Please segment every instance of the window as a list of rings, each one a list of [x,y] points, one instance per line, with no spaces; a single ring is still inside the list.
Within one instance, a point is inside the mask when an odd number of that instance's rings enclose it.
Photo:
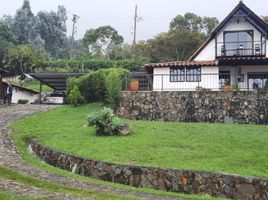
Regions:
[[[252,74],[248,74],[249,87],[255,89],[268,89],[268,73],[250,73]]]
[[[201,68],[199,67],[194,67],[190,68],[186,68],[186,81],[189,82],[200,82],[201,80]]]
[[[224,35],[224,48],[225,54],[226,56],[243,55],[252,55],[253,53],[253,31],[251,30],[249,31],[239,31],[225,32]]]
[[[184,82],[185,80],[185,68],[183,67],[174,67],[170,69],[170,82]]]

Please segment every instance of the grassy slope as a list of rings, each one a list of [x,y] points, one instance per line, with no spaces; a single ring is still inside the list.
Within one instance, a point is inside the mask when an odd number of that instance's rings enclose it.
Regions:
[[[268,145],[268,126],[246,125],[203,124],[170,123],[137,121],[132,121],[133,127],[133,134],[127,137],[97,137],[94,132],[94,128],[82,128],[86,121],[86,117],[88,113],[99,108],[96,104],[76,108],[64,107],[55,110],[30,117],[19,122],[14,127],[14,137],[18,141],[26,137],[30,138],[35,137],[42,143],[59,150],[84,157],[118,163],[123,163],[139,165],[154,166],[173,168],[203,170],[218,172],[234,173],[244,175],[248,175],[268,177],[268,153],[267,149]]]
[[[30,122],[35,120],[31,119],[25,119],[16,123],[13,127],[14,131],[12,136],[16,143],[17,148],[24,159],[30,164],[35,167],[54,173],[62,175],[86,182],[97,184],[134,191],[143,192],[159,195],[167,196],[180,197],[193,200],[219,200],[222,198],[215,198],[207,196],[193,195],[187,195],[183,194],[160,191],[152,189],[146,188],[137,188],[129,186],[107,182],[77,175],[77,174],[70,173],[60,169],[52,167],[40,161],[31,155],[27,150],[29,138],[34,137],[36,138],[39,134],[34,133],[29,129],[26,130],[25,128],[34,124]],[[53,110],[52,112],[56,112],[70,114],[70,109],[72,111],[77,110],[73,113],[75,117],[73,118],[81,117],[79,118],[83,118],[88,114],[84,114],[102,107],[98,106],[100,105],[94,104],[94,105],[79,107],[80,108],[62,108]],[[51,118],[47,115],[51,115],[51,113],[47,113],[43,117],[44,113],[40,114],[31,117],[35,118],[36,117],[40,119],[38,121],[50,119],[53,121],[55,118]],[[46,126],[42,127],[39,127],[39,131],[46,127]],[[84,125],[84,121],[80,123]],[[40,124],[35,127],[41,126]],[[61,117],[57,119],[62,119]]]

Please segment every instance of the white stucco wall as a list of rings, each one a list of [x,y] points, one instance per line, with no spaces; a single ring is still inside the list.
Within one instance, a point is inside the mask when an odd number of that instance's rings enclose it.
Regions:
[[[202,61],[215,60],[215,39],[213,39],[213,40],[209,42],[209,43],[198,55],[194,60],[197,61]]]
[[[154,69],[153,88],[154,91],[195,91],[197,87],[207,88],[210,89],[214,90],[218,90],[219,86],[219,79],[218,77],[219,69],[216,65],[211,67],[202,67],[201,70],[201,82],[186,82],[186,78],[185,77],[185,82],[170,82],[170,68],[168,67],[160,68],[156,68]]]
[[[19,89],[14,87],[13,90],[12,103],[16,103],[15,104],[19,102],[17,101],[21,99],[23,100],[27,100],[30,102],[28,103],[33,103],[36,98],[37,100],[38,96],[39,95],[35,95],[29,92],[19,90]]]

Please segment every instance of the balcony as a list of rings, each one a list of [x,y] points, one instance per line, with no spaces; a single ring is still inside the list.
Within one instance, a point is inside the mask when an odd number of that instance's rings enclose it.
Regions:
[[[266,45],[265,41],[246,41],[244,42],[218,42],[217,45],[216,53],[217,57],[225,57],[244,56],[265,56],[266,54]]]

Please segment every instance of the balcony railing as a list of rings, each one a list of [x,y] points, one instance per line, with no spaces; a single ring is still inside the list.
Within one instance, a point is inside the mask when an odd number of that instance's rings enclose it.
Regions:
[[[233,91],[239,90],[241,91],[264,90],[268,91],[268,72],[266,73],[242,73],[234,74],[228,73],[206,74],[198,74],[184,75],[182,74],[178,75],[178,78],[174,78],[174,75],[165,74],[149,75],[145,74],[139,77],[127,76],[124,83],[124,90],[127,91],[132,90],[131,83],[133,80],[138,81],[139,86],[138,89],[140,91],[195,91],[199,90],[212,91],[224,91],[228,90]],[[187,76],[191,76],[194,77],[188,80]]]
[[[243,42],[218,42],[217,45],[217,53],[216,51],[217,57],[239,56],[265,56],[266,54],[266,42],[264,41],[247,41]]]

